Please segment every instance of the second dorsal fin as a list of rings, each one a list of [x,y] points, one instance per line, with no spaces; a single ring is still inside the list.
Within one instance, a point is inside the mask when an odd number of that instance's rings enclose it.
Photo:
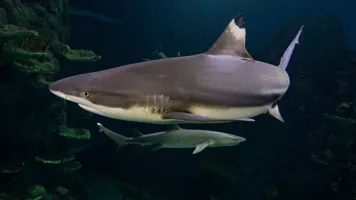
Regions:
[[[136,138],[143,136],[142,132],[135,128],[133,130],[133,137]]]
[[[246,38],[246,34],[245,23],[243,14],[240,14],[230,21],[230,22],[223,32],[208,51],[207,53],[209,54],[216,55],[231,55],[238,56],[245,59],[250,60],[254,60],[251,56],[247,51],[245,47]]]
[[[167,132],[171,131],[180,130],[182,129],[179,125],[175,124],[171,124],[167,125]]]

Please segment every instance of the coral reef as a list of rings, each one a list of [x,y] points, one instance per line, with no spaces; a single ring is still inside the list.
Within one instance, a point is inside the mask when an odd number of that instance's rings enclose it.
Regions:
[[[32,185],[27,188],[27,193],[29,197],[26,198],[26,200],[38,200],[43,199],[46,195],[46,190],[44,186],[40,185]]]
[[[44,164],[49,164],[56,165],[72,161],[75,159],[74,155],[72,155],[65,157],[60,157],[56,158],[48,157],[44,155],[40,156],[36,156],[35,159],[37,161]]]
[[[60,114],[58,122],[59,135],[66,138],[75,139],[85,139],[89,140],[90,139],[91,135],[90,131],[85,129],[79,128],[68,128],[66,124],[67,120],[66,114],[64,111]]]
[[[15,25],[0,24],[0,37],[3,46],[2,51],[2,56],[0,62],[4,65],[9,65],[29,75],[35,76],[33,83],[38,86],[43,86],[48,85],[58,71],[59,69],[59,64],[57,56],[61,59],[63,57],[71,61],[83,61],[92,62],[101,59],[101,56],[97,56],[94,52],[80,49],[81,50],[72,50],[68,45],[64,44],[55,43],[52,37],[48,38],[33,30],[29,30]]]
[[[0,165],[1,175],[17,178],[9,179],[9,184],[14,182],[15,191],[10,188],[5,192],[1,193],[0,199],[43,199],[43,191],[47,191],[47,195],[58,198],[57,190],[36,185],[28,189],[18,186],[16,182],[27,181],[20,178],[23,174],[32,169],[34,165],[45,171],[47,170],[52,174],[64,174],[77,171],[82,166],[70,153],[66,153],[67,147],[65,142],[72,141],[77,142],[82,140],[88,141],[92,135],[85,129],[67,127],[66,110],[66,104],[52,96],[47,87],[61,71],[69,71],[68,67],[75,67],[75,62],[92,62],[100,60],[101,56],[97,56],[94,52],[81,49],[71,49],[68,43],[69,32],[68,27],[68,0],[53,0],[43,1],[21,0],[5,0],[0,2],[0,81],[0,91],[3,95],[0,106],[2,113],[0,117],[2,124],[2,131],[7,134],[1,135],[1,152],[8,152],[1,155],[3,161]],[[27,159],[11,159],[14,152],[25,157]],[[69,61],[66,65],[62,65],[64,61]]]
[[[15,25],[8,24],[4,24],[4,23],[0,21],[0,40],[6,40],[14,38],[24,38],[37,36],[39,35],[36,31],[28,30],[25,28],[21,28]]]
[[[35,185],[31,185],[25,189],[23,189],[15,188],[8,192],[0,193],[0,199],[9,200],[16,200],[20,199],[29,200],[38,200],[45,199],[46,195],[47,197],[47,192],[45,187],[43,185],[33,184]]]
[[[14,158],[6,159],[2,160],[1,164],[0,165],[0,174],[14,174],[20,172],[23,168],[25,164],[21,159],[16,158],[12,157]]]
[[[54,168],[54,172],[55,171],[58,173],[68,173],[76,171],[80,169],[81,167],[81,163],[75,160],[75,159],[74,155],[65,156],[59,157],[49,157],[45,155],[40,155],[42,156],[37,156],[36,155],[35,160],[44,165],[47,165]]]
[[[60,44],[56,45],[53,45],[52,49],[56,55],[63,57],[70,61],[79,62],[92,62],[97,61],[101,59],[101,56],[96,55],[94,52],[82,49],[76,50],[71,49],[68,45],[64,44]]]

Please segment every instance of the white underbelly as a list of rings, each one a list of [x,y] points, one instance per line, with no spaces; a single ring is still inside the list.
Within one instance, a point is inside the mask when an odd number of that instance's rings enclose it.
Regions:
[[[154,113],[145,107],[134,106],[128,109],[107,107],[98,105],[93,105],[90,107],[79,104],[79,106],[88,111],[99,115],[115,119],[130,121],[140,122],[144,123],[163,124],[188,123],[198,123],[196,122],[191,122],[180,120],[166,119],[162,119],[161,113]],[[267,112],[270,106],[255,107],[243,108],[225,108],[211,107],[197,106],[193,106],[188,110],[192,113],[197,115],[211,118],[222,119],[229,119],[250,118]],[[203,124],[210,122],[199,122]]]
[[[91,108],[83,105],[78,105],[84,109],[99,115],[115,119],[130,121],[140,122],[144,123],[163,124],[176,123],[181,121],[177,121],[179,120],[163,119],[161,118],[161,114],[157,113],[153,113],[145,107],[132,107],[128,109],[119,108],[115,108],[95,105],[95,108]]]
[[[162,148],[195,148],[196,146],[197,145],[189,144],[183,144],[178,143],[174,144],[162,144]]]
[[[189,110],[190,112],[201,116],[220,119],[233,119],[250,118],[263,114],[267,112],[271,106],[269,105],[265,105],[267,106],[251,107],[244,107],[236,108],[238,107],[226,108],[213,107],[201,106],[191,106]]]

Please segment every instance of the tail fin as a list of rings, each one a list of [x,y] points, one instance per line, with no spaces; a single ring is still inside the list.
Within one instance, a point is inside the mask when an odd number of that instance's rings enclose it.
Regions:
[[[279,67],[282,69],[286,70],[286,69],[288,65],[293,52],[296,44],[299,44],[299,38],[303,30],[304,26],[303,24],[299,30],[293,41],[290,44],[284,53],[280,61]]]
[[[103,124],[97,123],[97,125],[99,128],[99,132],[103,132],[111,139],[117,143],[120,147],[125,146],[128,144],[128,141],[130,138],[124,136],[110,130],[102,125]]]

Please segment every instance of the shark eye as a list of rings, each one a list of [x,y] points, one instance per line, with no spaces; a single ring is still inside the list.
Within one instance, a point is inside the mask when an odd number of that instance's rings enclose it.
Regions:
[[[81,97],[85,98],[89,97],[89,93],[87,92],[82,92],[81,95]]]

